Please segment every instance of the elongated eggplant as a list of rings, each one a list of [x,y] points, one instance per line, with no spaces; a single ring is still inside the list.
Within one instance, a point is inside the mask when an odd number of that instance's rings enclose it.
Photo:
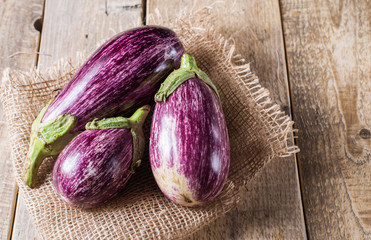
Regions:
[[[96,207],[114,197],[125,185],[133,173],[136,167],[139,166],[143,153],[145,141],[142,130],[142,125],[149,111],[149,106],[144,106],[136,111],[131,118],[115,117],[92,122],[86,125],[87,130],[75,137],[62,151],[59,155],[54,167],[52,176],[54,188],[62,200],[75,207],[84,208]]]
[[[85,124],[93,119],[121,115],[130,114],[139,107],[151,102],[161,83],[172,70],[180,65],[181,56],[184,52],[184,48],[174,32],[167,28],[151,26],[145,26],[118,34],[98,49],[82,67],[58,96],[46,105],[32,125],[29,152],[27,158],[25,183],[33,188],[36,184],[38,168],[45,157],[59,154],[69,141],[84,129]]]
[[[197,68],[194,58],[186,53],[182,59],[181,67],[169,75],[155,96],[156,104],[152,120],[149,151],[151,167],[156,181],[162,192],[171,200],[185,206],[194,206],[206,204],[214,199],[221,191],[226,181],[229,169],[230,157],[229,141],[226,123],[216,88],[206,74]]]

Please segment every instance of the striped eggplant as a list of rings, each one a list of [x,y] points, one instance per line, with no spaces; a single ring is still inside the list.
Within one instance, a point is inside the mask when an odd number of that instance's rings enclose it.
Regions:
[[[206,204],[219,195],[226,181],[229,169],[230,157],[229,141],[226,123],[216,88],[206,74],[197,68],[194,58],[188,54],[184,54],[180,68],[171,73],[162,85],[155,97],[156,104],[152,120],[149,151],[151,167],[156,181],[162,192],[172,201],[185,206],[194,206]]]
[[[155,26],[145,26],[121,33],[115,36],[98,49],[81,68],[56,98],[51,100],[44,108],[32,125],[29,152],[27,158],[25,183],[33,188],[36,184],[38,168],[45,157],[59,154],[69,141],[84,129],[85,124],[94,119],[122,115],[132,114],[135,109],[151,102],[161,83],[172,70],[179,66],[181,57],[184,52],[184,48],[174,32],[167,28]]]
[[[87,130],[75,137],[60,153],[54,166],[52,179],[54,188],[61,199],[72,206],[82,208],[90,208],[95,207],[107,201],[112,198],[124,187],[138,165],[143,154],[145,140],[142,131],[142,125],[149,111],[149,106],[144,106],[136,111],[131,118],[116,117],[104,119],[96,122],[94,121],[86,125]]]

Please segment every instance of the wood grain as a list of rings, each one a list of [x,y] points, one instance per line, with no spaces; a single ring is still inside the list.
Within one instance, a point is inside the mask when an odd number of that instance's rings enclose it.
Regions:
[[[290,108],[288,89],[285,54],[278,1],[271,0],[267,1],[233,1],[222,4],[211,1],[195,1],[147,0],[147,14],[154,14],[156,9],[165,16],[174,17],[185,9],[195,9],[206,6],[212,6],[216,19],[213,24],[219,32],[225,36],[235,38],[237,51],[248,61],[261,80],[262,85],[270,90],[272,98],[288,113]],[[304,219],[301,204],[300,190],[295,157],[273,160],[254,181],[249,184],[243,205],[235,211],[195,234],[191,239],[302,239],[306,238]]]
[[[106,0],[94,1],[85,0],[71,1],[46,0],[44,22],[42,32],[40,48],[41,55],[38,60],[38,67],[42,70],[56,63],[59,59],[74,56],[77,51],[92,53],[103,40],[112,37],[116,32],[112,30],[121,31],[142,24],[142,4],[141,0],[116,0],[104,1]],[[13,239],[37,239],[37,234],[24,203],[21,198],[19,199],[13,232]]]
[[[298,143],[301,150],[299,157],[303,189],[303,199],[309,237],[313,239],[356,239],[371,238],[371,165],[370,160],[371,138],[371,108],[371,20],[371,1],[291,1],[285,0],[281,3],[290,81],[292,92],[293,112],[299,133]]]
[[[40,50],[46,54],[39,57],[39,67],[47,67],[56,63],[59,59],[72,56],[78,51],[84,51],[91,53],[100,45],[105,41],[101,39],[107,39],[119,32],[142,24],[142,9],[141,0],[113,0],[107,1],[103,0],[95,1],[84,0],[72,1],[67,2],[54,0],[47,0],[45,8],[45,18]]]
[[[17,201],[16,216],[12,232],[12,239],[27,240],[36,240],[38,239],[38,235],[36,229],[35,229],[33,221],[28,212],[25,204],[24,203],[24,199],[22,194],[19,194]]]
[[[36,54],[39,44],[39,38],[40,34],[33,26],[35,20],[42,16],[42,0],[36,0],[28,1],[26,6],[23,1],[8,0],[10,1],[5,1],[0,4],[0,74],[7,67],[24,70],[35,66]],[[13,220],[17,194],[17,190],[12,163],[10,157],[11,154],[9,142],[9,134],[7,130],[7,125],[5,117],[3,113],[2,104],[0,104],[0,161],[1,165],[0,184],[0,191],[1,195],[0,202],[0,239],[6,239],[10,237]]]

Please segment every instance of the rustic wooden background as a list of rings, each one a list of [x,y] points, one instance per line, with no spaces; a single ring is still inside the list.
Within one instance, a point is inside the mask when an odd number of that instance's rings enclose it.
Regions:
[[[98,42],[113,35],[112,29],[124,29],[148,23],[146,16],[157,11],[175,17],[180,11],[208,6],[212,7],[217,20],[213,23],[220,33],[235,39],[238,52],[251,63],[263,86],[269,89],[272,97],[295,122],[295,127],[299,130],[296,142],[302,151],[295,156],[273,160],[255,180],[250,183],[242,206],[194,235],[193,239],[371,239],[371,165],[370,161],[371,135],[371,0],[233,0],[224,2],[208,0],[199,1],[183,0],[101,0],[97,1],[81,0],[69,1],[47,0],[3,0],[0,4],[0,71],[7,67],[27,70],[32,67],[45,68],[52,65],[57,59],[73,55],[78,50],[93,50]],[[0,107],[0,239],[39,239],[23,202],[22,195],[18,195],[10,159],[11,152],[8,140],[7,124]]]

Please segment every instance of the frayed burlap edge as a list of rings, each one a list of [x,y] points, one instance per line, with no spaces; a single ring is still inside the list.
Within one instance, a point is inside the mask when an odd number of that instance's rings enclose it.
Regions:
[[[160,14],[148,16],[153,23],[169,27],[175,31],[182,41],[188,35],[197,37],[208,44],[212,44],[218,59],[223,63],[225,71],[236,80],[240,89],[245,94],[244,98],[253,109],[258,110],[253,113],[252,119],[260,120],[259,132],[266,135],[265,141],[266,145],[263,149],[265,156],[254,165],[239,169],[232,169],[226,186],[216,204],[206,208],[202,218],[193,218],[194,222],[186,223],[182,229],[175,227],[164,230],[158,229],[150,234],[141,233],[141,235],[124,235],[128,238],[140,237],[155,238],[178,238],[193,233],[237,206],[241,199],[240,194],[244,191],[244,187],[266,164],[270,159],[287,156],[298,151],[292,140],[293,128],[293,122],[281,111],[279,106],[273,102],[269,96],[269,91],[261,87],[257,76],[252,73],[249,66],[241,56],[235,53],[234,41],[225,39],[211,25],[212,16],[207,8],[195,12],[186,14],[176,19],[163,19]],[[45,103],[54,93],[50,91],[50,87],[57,85],[61,87],[65,85],[85,60],[87,54],[79,54],[72,59],[60,61],[53,67],[44,71],[33,69],[28,72],[22,72],[6,69],[3,74],[3,80],[1,90],[1,98],[4,104],[4,109],[9,125],[9,133],[13,133],[15,129],[23,129],[22,133],[29,133],[29,126],[21,126],[14,124],[19,116],[13,116],[14,108],[18,101],[22,101],[22,97],[13,93],[22,87],[23,93],[27,91],[36,98],[31,98],[33,103],[30,115],[24,116],[27,122],[31,123]],[[30,190],[24,185],[19,171],[22,167],[17,160],[17,155],[12,153],[13,164],[16,170],[17,182],[19,184],[21,193],[24,194],[27,207],[30,211],[41,237],[46,239],[51,236],[50,229],[46,229],[45,222],[38,214],[36,199],[31,199],[32,191],[43,191],[43,185],[37,190]],[[15,136],[11,135],[12,149],[19,149],[19,139]],[[99,238],[108,238],[97,230],[95,235]],[[48,160],[45,169],[50,169],[52,165],[52,160]],[[188,45],[191,53],[197,55],[197,52],[192,53],[192,46],[185,42],[186,50]],[[60,235],[65,231],[74,232],[72,225],[72,230],[60,229]],[[197,211],[184,211],[188,214],[197,214]],[[22,138],[23,145],[27,145],[27,138]],[[66,238],[77,236],[71,233]],[[81,233],[79,237],[89,238]],[[246,174],[245,170],[252,170],[253,170]],[[207,209],[214,207],[218,210]],[[49,89],[49,91],[42,91],[42,89]],[[226,111],[225,104],[222,108]],[[119,231],[116,236],[121,236]]]

